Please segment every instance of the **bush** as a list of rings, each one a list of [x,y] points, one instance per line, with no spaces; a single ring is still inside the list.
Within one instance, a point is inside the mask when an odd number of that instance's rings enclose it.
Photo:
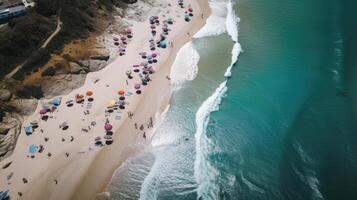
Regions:
[[[44,48],[42,48],[32,54],[23,66],[23,70],[24,69],[27,71],[29,71],[41,66],[47,63],[51,57],[51,56],[48,50]]]
[[[43,97],[43,92],[41,87],[39,86],[29,85],[31,86],[26,86],[20,89],[16,92],[16,95],[21,98],[31,98],[33,97],[39,99]]]
[[[41,75],[44,76],[54,76],[56,74],[56,70],[52,67],[51,67],[47,68],[47,69],[43,71]]]

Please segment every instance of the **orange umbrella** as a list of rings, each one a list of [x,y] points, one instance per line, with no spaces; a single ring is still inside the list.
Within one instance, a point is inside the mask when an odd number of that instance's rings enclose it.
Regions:
[[[93,92],[91,91],[87,91],[86,95],[88,96],[92,96],[93,94]]]
[[[123,90],[119,90],[118,93],[120,95],[124,95],[125,93],[125,91]]]

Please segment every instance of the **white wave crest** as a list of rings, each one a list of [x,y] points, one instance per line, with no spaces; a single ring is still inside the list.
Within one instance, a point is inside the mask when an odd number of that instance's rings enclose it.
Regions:
[[[232,53],[231,63],[229,67],[227,69],[224,75],[226,77],[230,77],[231,75],[231,71],[233,66],[237,63],[238,59],[239,56],[241,51],[242,51],[241,46],[239,43],[235,43],[232,50],[231,55]]]
[[[182,85],[185,81],[190,81],[195,79],[197,75],[198,71],[198,64],[200,57],[192,42],[187,42],[178,52],[176,58],[171,69],[170,75],[171,79],[171,83],[174,87],[178,87]]]
[[[238,24],[240,20],[239,16],[238,18],[234,10],[234,5],[231,0],[229,0],[227,4],[227,10],[226,25],[227,33],[231,36],[232,40],[233,41],[237,43],[238,41]]]
[[[226,30],[225,22],[227,13],[226,5],[226,1],[218,0],[210,0],[209,2],[209,6],[211,10],[211,14],[207,19],[205,26],[200,29],[193,37],[196,38],[210,37],[220,35],[227,31]]]
[[[215,180],[219,173],[217,169],[211,164],[208,157],[210,152],[214,151],[214,146],[210,140],[206,135],[206,130],[210,117],[211,112],[217,111],[222,100],[227,90],[226,83],[228,81],[224,81],[209,98],[205,100],[198,110],[196,114],[196,131],[195,135],[196,147],[195,167],[194,172],[196,181],[198,185],[197,194],[198,192],[198,198],[203,197],[218,197],[219,189]]]
[[[231,54],[232,54],[231,63],[229,67],[227,69],[224,75],[226,77],[230,77],[232,68],[236,63],[238,61],[238,57],[240,53],[242,50],[241,46],[238,41],[238,26],[240,19],[236,14],[234,10],[234,5],[231,0],[229,0],[227,4],[227,11],[226,24],[227,32],[230,36],[233,42],[235,42]]]

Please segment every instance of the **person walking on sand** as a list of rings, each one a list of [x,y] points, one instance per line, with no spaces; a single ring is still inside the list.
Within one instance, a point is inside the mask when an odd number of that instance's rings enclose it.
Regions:
[[[146,141],[146,132],[143,133],[143,137]]]

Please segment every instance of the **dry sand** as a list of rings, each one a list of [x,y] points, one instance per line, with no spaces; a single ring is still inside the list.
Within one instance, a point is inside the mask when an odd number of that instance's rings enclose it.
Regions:
[[[135,153],[132,147],[138,144],[146,144],[150,142],[152,128],[147,127],[151,117],[155,123],[155,113],[162,112],[168,104],[170,95],[170,82],[166,77],[169,73],[177,52],[204,24],[209,13],[207,0],[189,1],[194,11],[194,16],[188,24],[183,18],[184,12],[187,8],[183,9],[179,8],[176,0],[165,1],[172,5],[163,9],[159,16],[166,15],[172,16],[176,22],[170,28],[172,29],[167,40],[173,42],[173,47],[169,46],[165,49],[157,49],[159,63],[154,65],[155,72],[151,77],[152,81],[146,86],[142,86],[142,95],[137,95],[134,91],[134,84],[142,82],[136,75],[126,84],[127,77],[125,71],[133,69],[133,65],[143,62],[138,53],[143,51],[150,52],[148,41],[151,37],[148,20],[143,22],[135,22],[132,27],[134,36],[127,48],[127,55],[118,58],[100,71],[88,74],[84,85],[67,95],[62,97],[62,103],[57,110],[50,114],[53,118],[49,118],[46,122],[41,120],[38,113],[44,103],[50,100],[41,100],[35,113],[24,122],[24,127],[34,120],[39,121],[39,127],[32,135],[27,136],[22,132],[12,155],[0,163],[0,191],[10,190],[11,199],[33,199],[39,200],[60,199],[91,199],[98,193],[104,190],[116,168],[131,155]],[[105,111],[109,100],[119,98],[117,92],[121,89],[135,93],[127,98],[128,104],[123,112],[120,120],[115,119],[115,112],[106,117]],[[99,136],[103,138],[105,134],[104,125],[107,118],[113,126],[114,142],[111,146],[98,147],[94,145],[95,138]],[[84,94],[89,90],[93,91],[94,100],[88,115],[83,114],[89,102],[87,100],[82,104],[76,104],[72,107],[66,107],[65,102],[72,100],[76,94]],[[32,154],[36,157],[31,158],[28,149],[31,144],[44,146],[44,152]],[[68,130],[63,130],[58,127],[63,122],[68,122],[69,126]],[[134,123],[145,126],[143,131],[134,128]],[[132,119],[128,118],[128,112],[134,113]],[[91,128],[88,132],[84,132],[81,128],[87,128]],[[13,163],[5,169],[1,168],[11,162]],[[147,138],[142,138],[145,131]],[[46,143],[44,137],[50,138]],[[28,183],[22,182],[25,177]],[[51,153],[51,158],[46,154]],[[90,125],[94,121],[96,125]],[[13,173],[10,179],[7,177]],[[74,140],[70,141],[72,135]],[[184,1],[186,6],[188,1]],[[166,13],[170,9],[170,14]],[[18,192],[22,194],[21,198]]]

